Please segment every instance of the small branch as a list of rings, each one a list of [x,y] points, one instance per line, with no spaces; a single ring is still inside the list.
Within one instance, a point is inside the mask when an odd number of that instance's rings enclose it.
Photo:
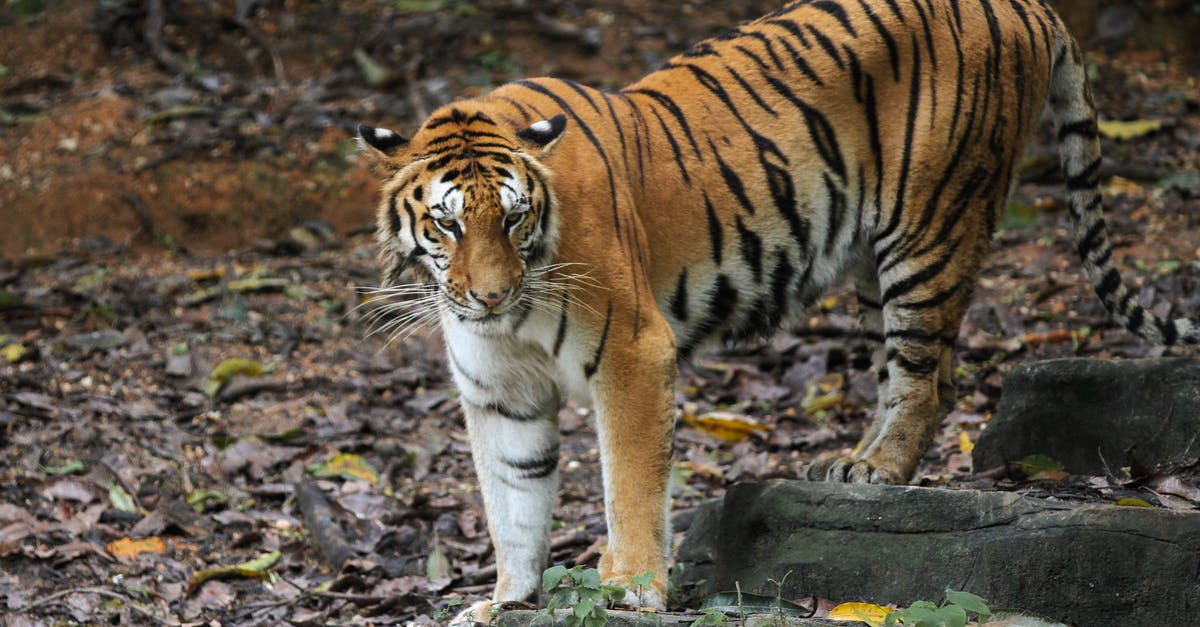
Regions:
[[[295,495],[308,531],[326,564],[334,570],[339,570],[342,566],[355,552],[346,540],[330,506],[324,495],[314,483],[308,480],[304,480],[295,485]]]
[[[75,594],[92,594],[121,600],[125,602],[125,606],[148,618],[162,625],[178,624],[139,606],[128,596],[102,588],[92,587],[83,587],[59,591],[35,600],[21,610],[29,610],[46,605],[64,603],[59,599]]]

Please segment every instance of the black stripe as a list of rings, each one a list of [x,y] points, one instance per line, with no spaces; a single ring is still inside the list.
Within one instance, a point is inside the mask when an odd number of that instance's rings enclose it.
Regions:
[[[1078,243],[1078,251],[1081,257],[1086,260],[1091,251],[1102,243],[1103,236],[1106,230],[1106,223],[1102,217],[1092,225],[1084,236]]]
[[[655,108],[651,107],[650,111],[659,122],[663,134],[666,138],[674,154],[674,160],[682,176],[684,183],[691,187],[691,180],[686,167],[683,161],[683,156],[679,146],[667,126],[665,121]]]
[[[568,318],[568,291],[564,290],[560,311],[560,319],[557,328],[554,342],[552,352],[555,357],[558,357],[565,338]]]
[[[888,350],[887,359],[889,363],[894,363],[907,372],[917,375],[927,375],[931,374],[937,370],[939,363],[938,358],[924,358],[913,361],[896,351]]]
[[[678,352],[681,357],[687,358],[699,343],[703,341],[735,312],[738,299],[738,290],[734,288],[727,275],[719,274],[711,291],[707,311],[704,317],[695,324],[679,347]]]
[[[597,371],[604,352],[612,318],[612,301],[610,300],[607,306],[604,323],[598,344],[591,361],[583,365],[583,370],[586,378],[590,379]]]
[[[1174,322],[1170,320],[1163,320],[1156,317],[1154,322],[1162,335],[1163,343],[1167,345],[1173,345],[1177,343],[1178,339],[1178,330]]]
[[[737,215],[734,219],[739,237],[739,250],[743,260],[751,269],[756,283],[762,283],[762,240],[755,232],[745,226],[741,216]]]
[[[1108,303],[1108,297],[1120,287],[1121,283],[1121,279],[1118,271],[1114,268],[1110,268],[1105,274],[1095,288],[1097,294],[1103,302]]]
[[[789,56],[792,60],[798,70],[817,85],[823,86],[824,82],[819,77],[811,67],[801,53],[797,50],[785,39],[780,38],[779,41],[787,51]]]
[[[842,225],[846,210],[845,194],[826,173],[821,173],[830,201],[830,205],[827,210],[828,219],[826,236],[824,244],[824,249],[827,253],[832,250]]]
[[[501,462],[514,469],[522,471],[519,476],[523,479],[538,479],[547,477],[557,470],[559,455],[559,451],[557,447],[540,453],[541,456],[529,459],[519,460],[512,460],[501,457]]]
[[[1135,304],[1129,314],[1127,328],[1136,333],[1140,330],[1144,323],[1145,319],[1145,312],[1144,308],[1137,304]],[[1132,294],[1129,295],[1132,299]]]
[[[844,9],[837,3],[830,0],[819,0],[808,5],[814,8],[825,12],[835,17],[851,37],[857,37],[857,33],[853,27]]]
[[[755,212],[755,208],[747,195],[744,184],[738,175],[721,157],[715,146],[710,139],[709,146],[717,162],[721,174],[728,188],[734,195],[743,209],[752,216]]]
[[[938,259],[918,272],[911,274],[906,277],[887,286],[881,297],[882,303],[886,305],[895,298],[908,294],[912,290],[940,274],[951,262],[962,240],[960,239],[952,242]]]
[[[1097,157],[1094,161],[1089,164],[1084,170],[1075,175],[1066,177],[1066,185],[1069,191],[1092,189],[1098,186],[1098,180],[1096,176],[1101,164],[1101,158]]]
[[[846,174],[845,164],[837,142],[835,130],[824,115],[817,109],[801,99],[784,83],[773,77],[767,77],[768,82],[778,93],[786,98],[795,106],[800,109],[804,117],[808,131],[821,158],[844,181]]]
[[[1058,131],[1058,139],[1060,142],[1072,135],[1078,135],[1090,139],[1098,137],[1099,133],[1097,122],[1095,118],[1085,119],[1063,124]]]
[[[734,48],[752,60],[764,71],[769,71],[769,66],[758,55],[741,45],[736,45]]]
[[[867,5],[866,0],[859,0],[861,6],[864,12],[875,28],[887,47],[894,81],[900,81],[900,62],[898,48],[895,40],[871,7]],[[894,5],[892,0],[888,0],[889,2],[903,23],[903,17],[900,15],[899,8]]]
[[[942,338],[923,330],[917,329],[888,329],[885,334],[885,339],[901,339],[914,342],[927,344],[941,342]]]
[[[904,142],[898,181],[895,193],[895,201],[888,225],[875,238],[879,241],[889,236],[900,224],[901,210],[907,187],[907,183],[912,154],[915,119],[920,102],[921,84],[920,52],[914,35],[912,41],[913,48],[910,90]]]
[[[670,309],[673,316],[678,320],[685,323],[688,318],[687,277],[688,273],[686,267],[684,267],[678,277],[675,291],[670,302]]]
[[[546,417],[546,413],[543,409],[538,407],[522,409],[518,410],[498,401],[494,401],[485,403],[478,403],[469,399],[464,396],[460,396],[460,401],[478,409],[490,411],[499,415],[504,418],[518,422],[532,422]]]
[[[693,136],[685,115],[674,100],[669,96],[656,90],[646,89],[631,89],[626,92],[646,95],[662,105],[675,118],[676,122],[683,131],[697,158],[702,160],[701,154],[697,144]]]
[[[706,192],[704,192],[704,198],[712,250],[711,253],[714,263],[718,266],[722,264],[723,235],[723,229],[715,210]]]
[[[887,4],[898,19],[901,23],[905,23],[905,18],[899,6],[897,5],[896,0],[886,0]],[[869,10],[867,15],[873,16],[874,12]]]
[[[761,41],[777,70],[783,70],[784,66],[774,49],[774,44],[767,36],[762,33],[755,31],[750,31],[745,33],[746,37],[752,38]]]
[[[778,113],[767,103],[762,99],[754,88],[731,66],[726,65],[725,68],[730,75],[734,78],[748,95],[764,110],[772,115],[777,117]]]
[[[577,83],[573,81],[565,79],[560,79],[561,82],[580,95],[593,109],[597,114],[601,113],[600,108],[583,87]]]
[[[856,292],[856,298],[860,306],[876,310],[882,310],[882,304],[877,301],[865,296],[860,292]]]
[[[814,37],[818,45],[822,48],[824,52],[834,60],[839,69],[845,69],[843,61],[836,47],[830,39],[819,30],[810,24],[805,24],[806,28]]]

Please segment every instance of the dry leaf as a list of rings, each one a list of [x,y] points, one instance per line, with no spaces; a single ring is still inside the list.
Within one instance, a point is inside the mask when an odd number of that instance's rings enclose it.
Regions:
[[[372,466],[358,455],[346,453],[340,453],[327,461],[309,466],[309,471],[314,477],[321,478],[339,477],[350,480],[363,480],[376,485],[379,481],[379,476]]]
[[[1124,121],[1102,120],[1098,122],[1099,131],[1101,135],[1109,139],[1124,140],[1140,137],[1160,130],[1163,126],[1162,120],[1148,120],[1147,119]]]
[[[129,538],[122,538],[109,543],[106,548],[111,555],[120,558],[134,558],[143,553],[151,553],[160,554],[165,552],[167,547],[162,539],[156,536],[136,540]]]
[[[753,433],[764,433],[770,431],[772,427],[760,423],[753,418],[745,415],[721,411],[714,411],[697,417],[688,415],[684,415],[684,422],[706,433],[724,441],[736,442],[744,439]]]
[[[887,615],[891,610],[885,607],[871,603],[853,602],[840,604],[831,609],[827,619],[836,621],[855,622],[881,623],[886,619]]]

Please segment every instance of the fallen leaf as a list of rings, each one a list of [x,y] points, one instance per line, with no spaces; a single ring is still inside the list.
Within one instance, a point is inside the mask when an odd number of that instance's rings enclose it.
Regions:
[[[1126,497],[1128,498],[1123,498],[1116,501],[1116,506],[1152,508],[1154,506],[1142,499],[1138,498]]]
[[[888,608],[875,604],[859,602],[851,602],[849,603],[842,603],[832,608],[826,618],[833,621],[855,622],[882,623],[890,612]]]
[[[764,433],[770,431],[772,427],[760,423],[752,417],[731,412],[715,411],[699,416],[684,415],[684,421],[688,424],[723,441],[736,442],[744,439],[753,433]]]
[[[165,552],[167,547],[161,537],[154,536],[138,540],[127,538],[122,538],[109,543],[106,548],[111,555],[120,558],[134,558],[143,553],[151,553],[160,554]]]
[[[270,578],[269,570],[281,558],[281,551],[275,550],[254,560],[231,566],[224,566],[207,569],[197,572],[190,578],[187,589],[189,595],[205,582],[214,579],[237,577],[260,578],[258,579]]]
[[[325,462],[320,462],[309,466],[308,470],[314,477],[321,478],[339,477],[350,480],[364,480],[376,485],[379,481],[379,476],[372,466],[358,455],[346,453],[340,453]]]
[[[969,453],[973,451],[974,445],[966,431],[958,431],[958,438],[959,450],[963,453]]]
[[[24,359],[29,353],[28,349],[23,345],[18,343],[11,343],[1,348],[0,353],[4,359],[10,363],[17,363]]]
[[[1144,136],[1162,129],[1163,123],[1159,120],[1140,119],[1136,120],[1124,121],[1102,120],[1098,122],[1099,131],[1101,135],[1109,139],[1126,140]]]
[[[109,486],[109,500],[112,506],[119,510],[134,513],[141,513],[141,508],[132,497],[121,486],[112,481]]]

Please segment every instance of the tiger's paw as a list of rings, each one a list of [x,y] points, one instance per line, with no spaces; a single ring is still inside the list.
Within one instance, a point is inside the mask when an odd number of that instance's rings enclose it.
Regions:
[[[665,610],[665,595],[660,591],[653,588],[643,587],[639,590],[636,585],[631,585],[627,582],[618,582],[614,581],[611,585],[620,585],[626,589],[624,597],[615,604],[634,609],[646,609]]]
[[[838,483],[881,484],[902,485],[907,483],[907,478],[904,474],[882,466],[877,467],[867,460],[854,458],[846,456],[826,456],[813,461],[806,471],[805,476],[809,481],[825,481]]]

